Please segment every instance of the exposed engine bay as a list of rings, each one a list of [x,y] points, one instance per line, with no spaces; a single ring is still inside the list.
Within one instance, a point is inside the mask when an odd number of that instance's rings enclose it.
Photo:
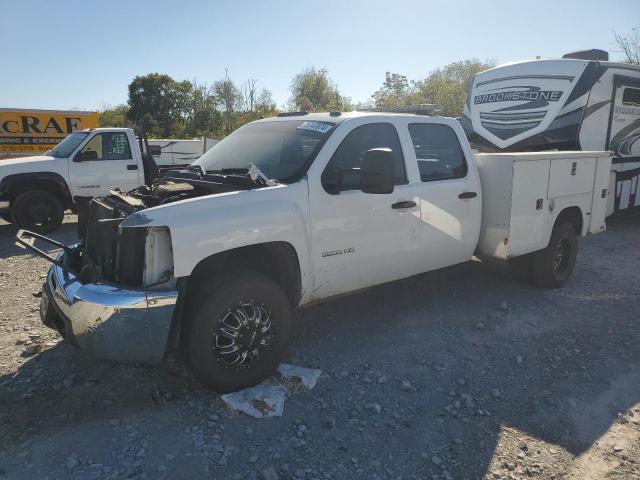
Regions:
[[[110,195],[103,200],[110,204],[126,215],[130,214],[136,211],[199,196],[249,189],[265,186],[267,181],[261,178],[253,180],[246,171],[209,174],[201,172],[198,168],[189,168],[185,170],[171,170],[161,179],[151,185],[144,185],[126,193],[116,190],[112,190]]]
[[[145,273],[145,260],[161,232],[152,232],[147,228],[118,228],[124,218],[140,210],[201,196],[263,187],[268,185],[266,178],[251,176],[248,171],[240,171],[213,173],[206,173],[195,167],[189,167],[185,170],[171,170],[163,178],[151,185],[142,186],[126,193],[113,189],[106,198],[92,199],[78,212],[79,237],[84,242],[74,250],[72,257],[66,262],[69,268],[76,272],[82,282],[113,282],[123,286],[149,286]],[[166,272],[161,278],[170,276],[172,272]]]

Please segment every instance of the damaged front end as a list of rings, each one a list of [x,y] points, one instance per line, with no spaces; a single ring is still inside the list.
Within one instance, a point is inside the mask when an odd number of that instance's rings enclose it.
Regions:
[[[124,219],[142,210],[205,195],[255,188],[257,184],[245,174],[221,175],[208,175],[192,169],[169,172],[165,178],[151,186],[143,186],[127,193],[116,190],[103,199],[93,199],[79,209],[79,236],[84,245],[76,267],[79,276],[83,282],[105,281],[128,287],[141,287],[151,288],[171,281],[173,272],[170,231],[165,227],[146,228],[143,222],[130,227],[121,226]]]
[[[19,231],[18,242],[52,261],[42,292],[40,310],[41,321],[47,326],[56,330],[65,338],[98,358],[117,361],[148,363],[160,362],[165,354],[179,293],[174,280],[154,285],[128,287],[101,279],[94,281],[86,281],[87,271],[97,276],[97,271],[103,271],[89,254],[83,245],[65,246],[31,232]],[[55,258],[31,245],[36,238],[62,248],[62,252]],[[147,232],[147,238],[156,239],[156,233]],[[115,241],[115,245],[122,245],[123,236]],[[167,243],[170,253],[170,238]],[[121,262],[123,257],[115,256]]]
[[[79,244],[72,246],[66,246],[35,233],[20,231],[17,242],[53,262],[44,285],[40,312],[43,323],[97,357],[110,360],[147,363],[158,362],[164,357],[176,315],[179,292],[184,285],[173,276],[173,253],[170,228],[161,226],[146,226],[144,221],[132,221],[136,215],[144,217],[145,209],[203,195],[254,188],[255,182],[243,175],[210,175],[187,170],[178,172],[151,186],[144,186],[127,193],[113,191],[105,198],[88,200],[79,210]],[[36,238],[62,248],[62,253],[55,258],[32,245]]]
[[[130,214],[145,208],[145,204],[116,191],[109,198],[89,200],[83,219],[87,229],[79,244],[69,247],[32,232],[19,231],[17,241],[52,262],[42,293],[40,316],[45,325],[56,330],[64,337],[96,357],[109,360],[145,363],[154,363],[162,360],[165,354],[178,297],[177,281],[173,276],[173,260],[170,232],[166,227],[138,228],[121,228],[120,223]],[[62,252],[55,258],[32,245],[36,239],[62,248]]]

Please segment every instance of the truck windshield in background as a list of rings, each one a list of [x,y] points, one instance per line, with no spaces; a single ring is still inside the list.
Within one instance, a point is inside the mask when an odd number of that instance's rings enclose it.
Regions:
[[[248,124],[235,131],[193,163],[209,173],[243,170],[248,170],[253,164],[270,179],[274,179],[284,183],[294,181],[304,173],[334,129],[334,123],[296,120],[294,121],[271,121]]]
[[[58,157],[66,157],[70,156],[73,152],[84,140],[89,134],[88,132],[76,132],[69,135],[55,147],[47,152],[46,153],[51,156]]]

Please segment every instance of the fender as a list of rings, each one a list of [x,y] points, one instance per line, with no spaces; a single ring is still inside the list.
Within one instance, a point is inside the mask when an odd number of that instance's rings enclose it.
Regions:
[[[546,245],[550,240],[553,228],[553,227],[557,221],[559,216],[565,211],[571,208],[576,208],[580,211],[582,227],[581,230],[577,232],[578,236],[587,236],[590,219],[589,218],[584,211],[583,206],[575,202],[569,202],[571,203],[557,205],[554,212],[550,222],[546,237]],[[559,198],[555,201],[558,202]]]
[[[174,277],[188,277],[200,261],[213,255],[236,248],[271,242],[286,242],[292,245],[298,257],[303,300],[311,285],[310,260],[308,186],[305,178],[293,184],[210,195],[189,199],[136,212],[122,221],[119,228],[142,227],[167,227],[170,231],[174,261]]]
[[[30,172],[26,173],[20,173],[8,175],[0,180],[0,196],[5,196],[9,198],[12,196],[12,189],[15,184],[32,184],[43,181],[48,182],[52,182],[58,186],[68,200],[73,201],[73,197],[65,180],[60,174],[52,172]]]

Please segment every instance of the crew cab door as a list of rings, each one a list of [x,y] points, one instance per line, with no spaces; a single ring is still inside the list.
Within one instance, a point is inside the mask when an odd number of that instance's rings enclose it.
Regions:
[[[478,242],[482,216],[481,189],[478,173],[465,137],[459,125],[451,125],[452,121],[439,118],[428,119],[416,117],[416,121],[406,119],[406,125],[402,132],[411,146],[406,149],[409,167],[416,167],[417,178],[413,189],[420,206],[420,219],[418,233],[419,252],[415,260],[421,271],[429,271],[471,260]]]
[[[419,209],[414,197],[413,187],[408,180],[403,153],[396,128],[392,123],[382,121],[375,123],[355,120],[350,123],[351,128],[331,139],[340,142],[327,164],[314,164],[315,169],[310,175],[311,259],[313,274],[313,298],[322,298],[359,289],[411,275],[418,247]],[[392,194],[375,194],[365,193],[360,190],[360,167],[365,151],[380,147],[392,150],[395,166],[395,188]]]
[[[73,195],[80,197],[95,197],[106,196],[111,188],[119,188],[124,191],[128,191],[141,185],[144,172],[141,171],[141,161],[132,153],[136,145],[131,145],[127,133],[119,131],[120,132],[98,132],[88,139],[82,147],[74,155],[69,163],[69,176]]]

